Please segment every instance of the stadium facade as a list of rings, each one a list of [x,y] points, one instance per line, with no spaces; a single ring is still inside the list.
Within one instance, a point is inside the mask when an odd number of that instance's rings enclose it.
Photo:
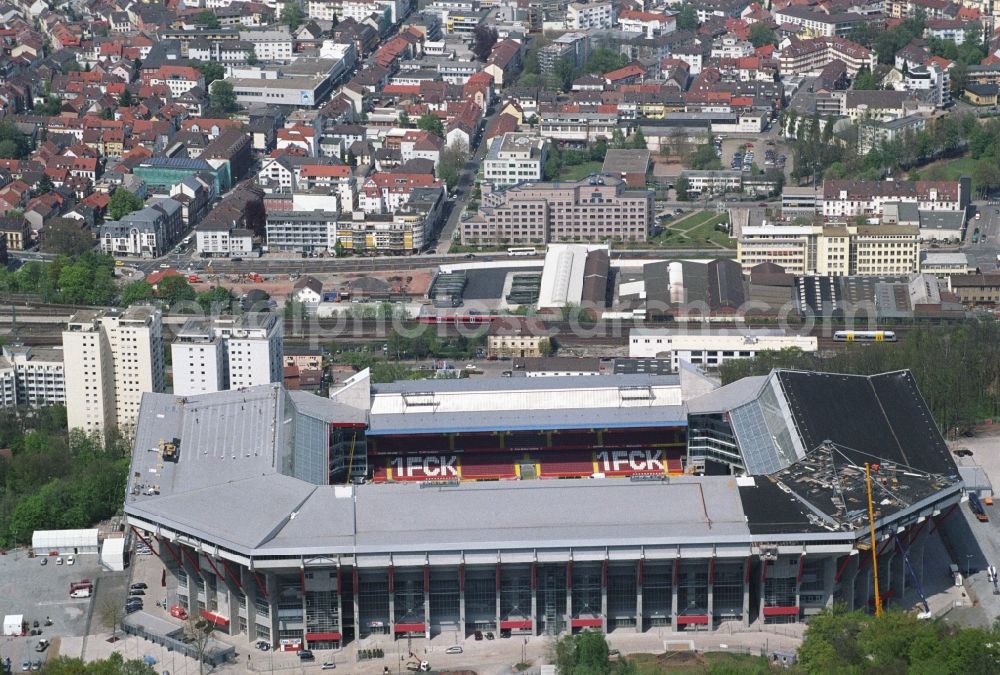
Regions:
[[[724,622],[798,622],[836,602],[863,609],[874,602],[865,464],[873,464],[880,588],[887,599],[902,598],[910,584],[905,557],[921,568],[924,538],[960,502],[964,485],[909,371],[869,377],[778,371],[718,388],[687,367],[678,375],[430,380],[377,385],[363,371],[324,398],[271,385],[188,397],[146,393],[141,404],[125,511],[133,533],[149,543],[166,565],[179,605],[214,622],[220,631],[291,647],[333,648],[370,635],[407,636],[494,630],[502,636],[598,629],[605,631],[712,630]]]

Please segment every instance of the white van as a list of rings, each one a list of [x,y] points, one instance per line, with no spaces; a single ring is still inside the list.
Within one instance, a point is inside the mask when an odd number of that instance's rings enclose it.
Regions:
[[[80,588],[75,590],[70,593],[70,597],[75,599],[84,598],[89,598],[92,594],[92,589],[88,587],[86,588]]]

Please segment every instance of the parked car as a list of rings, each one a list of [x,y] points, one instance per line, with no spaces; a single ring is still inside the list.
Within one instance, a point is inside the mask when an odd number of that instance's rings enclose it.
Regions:
[[[35,647],[35,651],[39,652],[43,652],[49,645],[49,641],[46,639],[40,639]]]
[[[66,562],[67,565],[74,565],[75,563],[75,557],[71,555],[67,557]]]
[[[270,648],[270,643],[265,640],[257,640],[254,646],[258,649],[262,651],[268,651]]]
[[[138,582],[130,585],[130,589],[147,589],[148,587],[147,583],[142,582]]]
[[[41,557],[40,561],[40,565],[44,566],[47,565],[47,558],[45,557]]]
[[[297,656],[302,660],[307,661],[311,661],[315,659],[314,653],[310,650],[305,649],[297,651]]]
[[[483,639],[483,634],[481,631],[477,630],[474,634],[474,639],[477,641],[482,641]]]
[[[447,648],[445,654],[463,654],[463,647],[459,645],[454,645]]]
[[[332,661],[326,661],[321,665],[321,670],[329,670],[336,669],[336,663]]]
[[[140,596],[144,596],[145,594],[144,590],[140,589],[130,589],[129,594],[129,595],[133,597]]]
[[[63,558],[61,557],[57,557],[55,561],[55,564],[58,565],[62,565],[63,563]]]

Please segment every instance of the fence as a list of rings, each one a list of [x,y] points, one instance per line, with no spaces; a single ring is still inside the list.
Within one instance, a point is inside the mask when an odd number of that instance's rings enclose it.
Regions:
[[[182,634],[183,630],[179,629],[170,634],[165,635],[150,631],[144,626],[131,623],[126,620],[123,627],[126,633],[140,637],[156,644],[164,646],[168,651],[174,651],[196,660],[200,659],[197,647],[173,636]],[[201,657],[204,662],[214,667],[235,659],[235,648],[215,640],[211,640]]]

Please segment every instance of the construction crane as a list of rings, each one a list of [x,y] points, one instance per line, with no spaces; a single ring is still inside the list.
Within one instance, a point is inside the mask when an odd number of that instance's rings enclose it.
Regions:
[[[871,541],[871,550],[873,569],[873,576],[875,607],[876,617],[882,617],[882,601],[879,588],[876,536],[872,493],[871,472],[872,468],[869,463],[865,463],[865,469],[868,509]]]
[[[907,549],[902,543],[897,535],[893,535],[897,547],[902,555],[905,567],[912,579],[921,601],[924,611],[916,616],[920,619],[930,619],[932,615],[928,602],[922,590],[922,586],[910,562]]]

